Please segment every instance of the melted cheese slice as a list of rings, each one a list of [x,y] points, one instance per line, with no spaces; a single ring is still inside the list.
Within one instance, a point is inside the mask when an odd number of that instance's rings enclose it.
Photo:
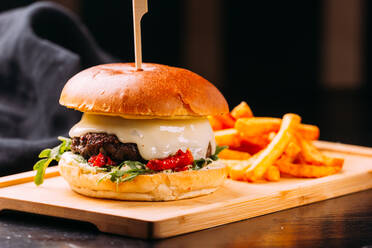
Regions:
[[[213,132],[207,118],[199,119],[182,120],[138,119],[125,119],[120,117],[97,115],[84,113],[81,120],[69,132],[70,137],[78,137],[90,133],[106,133],[116,135],[122,143],[136,143],[141,156],[146,160],[160,158],[164,158],[174,154],[180,149],[184,151],[189,148],[195,159],[205,158],[209,143],[211,144],[212,154],[215,152],[215,141]]]

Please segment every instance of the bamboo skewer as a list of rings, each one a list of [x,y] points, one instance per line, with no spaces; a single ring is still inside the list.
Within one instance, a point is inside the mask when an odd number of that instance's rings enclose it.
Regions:
[[[141,37],[141,21],[142,17],[148,10],[148,5],[147,0],[132,0],[133,8],[133,19],[134,35],[135,55],[135,62],[136,70],[138,71],[142,70],[142,58]]]

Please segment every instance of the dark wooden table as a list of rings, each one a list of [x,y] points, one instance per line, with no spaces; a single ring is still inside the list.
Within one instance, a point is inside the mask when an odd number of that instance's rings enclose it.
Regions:
[[[154,240],[148,241],[101,233],[91,224],[44,216],[8,211],[0,212],[0,248],[15,247],[69,247],[73,248],[84,247],[97,247],[102,248],[123,247],[249,247],[355,247],[372,248],[372,190],[368,190],[333,199],[328,200],[271,214],[184,235],[162,240]]]

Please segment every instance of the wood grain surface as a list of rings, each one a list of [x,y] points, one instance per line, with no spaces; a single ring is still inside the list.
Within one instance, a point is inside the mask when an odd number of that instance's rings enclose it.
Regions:
[[[269,213],[335,197],[346,194],[372,188],[372,158],[369,156],[326,151],[331,155],[345,157],[345,165],[341,173],[323,178],[315,179],[284,178],[277,182],[265,182],[252,184],[230,180],[226,180],[225,185],[213,194],[192,199],[169,202],[134,202],[94,199],[79,195],[71,191],[65,181],[58,176],[47,179],[44,184],[38,187],[31,182],[27,182],[0,188],[0,208],[16,210],[90,222],[96,225],[101,231],[143,238],[164,238],[199,230]]]

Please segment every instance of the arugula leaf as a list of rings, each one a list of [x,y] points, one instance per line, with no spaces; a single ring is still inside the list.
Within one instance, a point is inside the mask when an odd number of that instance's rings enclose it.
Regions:
[[[43,183],[43,179],[45,174],[45,171],[49,164],[51,163],[52,159],[45,159],[47,158],[39,160],[34,166],[33,169],[37,171],[37,172],[34,178],[34,181],[36,185],[39,185]]]
[[[72,140],[70,138],[66,138],[61,136],[58,137],[58,139],[63,142],[62,143],[60,146],[59,151],[59,158],[64,152],[69,151],[71,150],[71,146]]]
[[[134,170],[139,169],[146,169],[145,164],[142,163],[138,161],[123,161],[119,166],[120,168],[125,165],[129,166],[130,168]]]
[[[192,167],[193,170],[197,170],[201,169],[205,166],[211,163],[212,163],[213,160],[209,158],[203,159],[205,158],[201,158],[197,160],[194,160]]]
[[[123,162],[117,166],[113,167],[111,165],[110,171],[105,175],[98,180],[98,183],[107,178],[111,181],[116,183],[117,185],[123,182],[129,181],[132,180],[139,175],[144,174],[151,173],[154,171],[147,169],[146,170],[145,164],[142,163],[138,161],[125,161]],[[125,165],[130,166],[130,170],[124,170],[120,169]]]
[[[196,160],[194,160],[192,168],[193,170],[197,170],[201,169],[205,166],[219,159],[218,156],[219,153],[223,150],[229,147],[227,146],[216,146],[216,148],[215,153],[208,158],[205,159],[203,158]]]
[[[113,182],[119,182],[123,176],[124,176],[125,172],[121,170],[116,170],[108,174],[111,176],[110,179]]]
[[[230,146],[218,146],[217,144],[216,148],[215,153],[214,155],[218,155],[221,151],[228,148]]]
[[[59,161],[61,156],[63,153],[71,150],[71,139],[63,137],[58,137],[58,139],[63,142],[58,146],[51,149],[45,149],[40,152],[39,157],[39,158],[43,158],[34,164],[33,170],[37,170],[35,178],[34,176],[34,181],[36,185],[40,185],[43,183],[44,179],[45,171],[46,169],[52,161]]]
[[[131,181],[132,180],[139,175],[141,174],[137,173],[133,173],[131,174],[130,174],[124,178],[120,180],[122,181],[121,182]]]
[[[46,158],[50,156],[51,150],[52,149],[47,148],[49,149],[45,149],[40,152],[39,157],[40,158]]]
[[[209,157],[214,161],[218,160],[219,158],[218,159],[218,154],[223,150],[228,148],[228,146],[216,146],[216,149],[214,154]]]
[[[73,158],[76,162],[84,164],[87,164],[88,163],[86,159],[80,155],[74,154],[73,153]]]

